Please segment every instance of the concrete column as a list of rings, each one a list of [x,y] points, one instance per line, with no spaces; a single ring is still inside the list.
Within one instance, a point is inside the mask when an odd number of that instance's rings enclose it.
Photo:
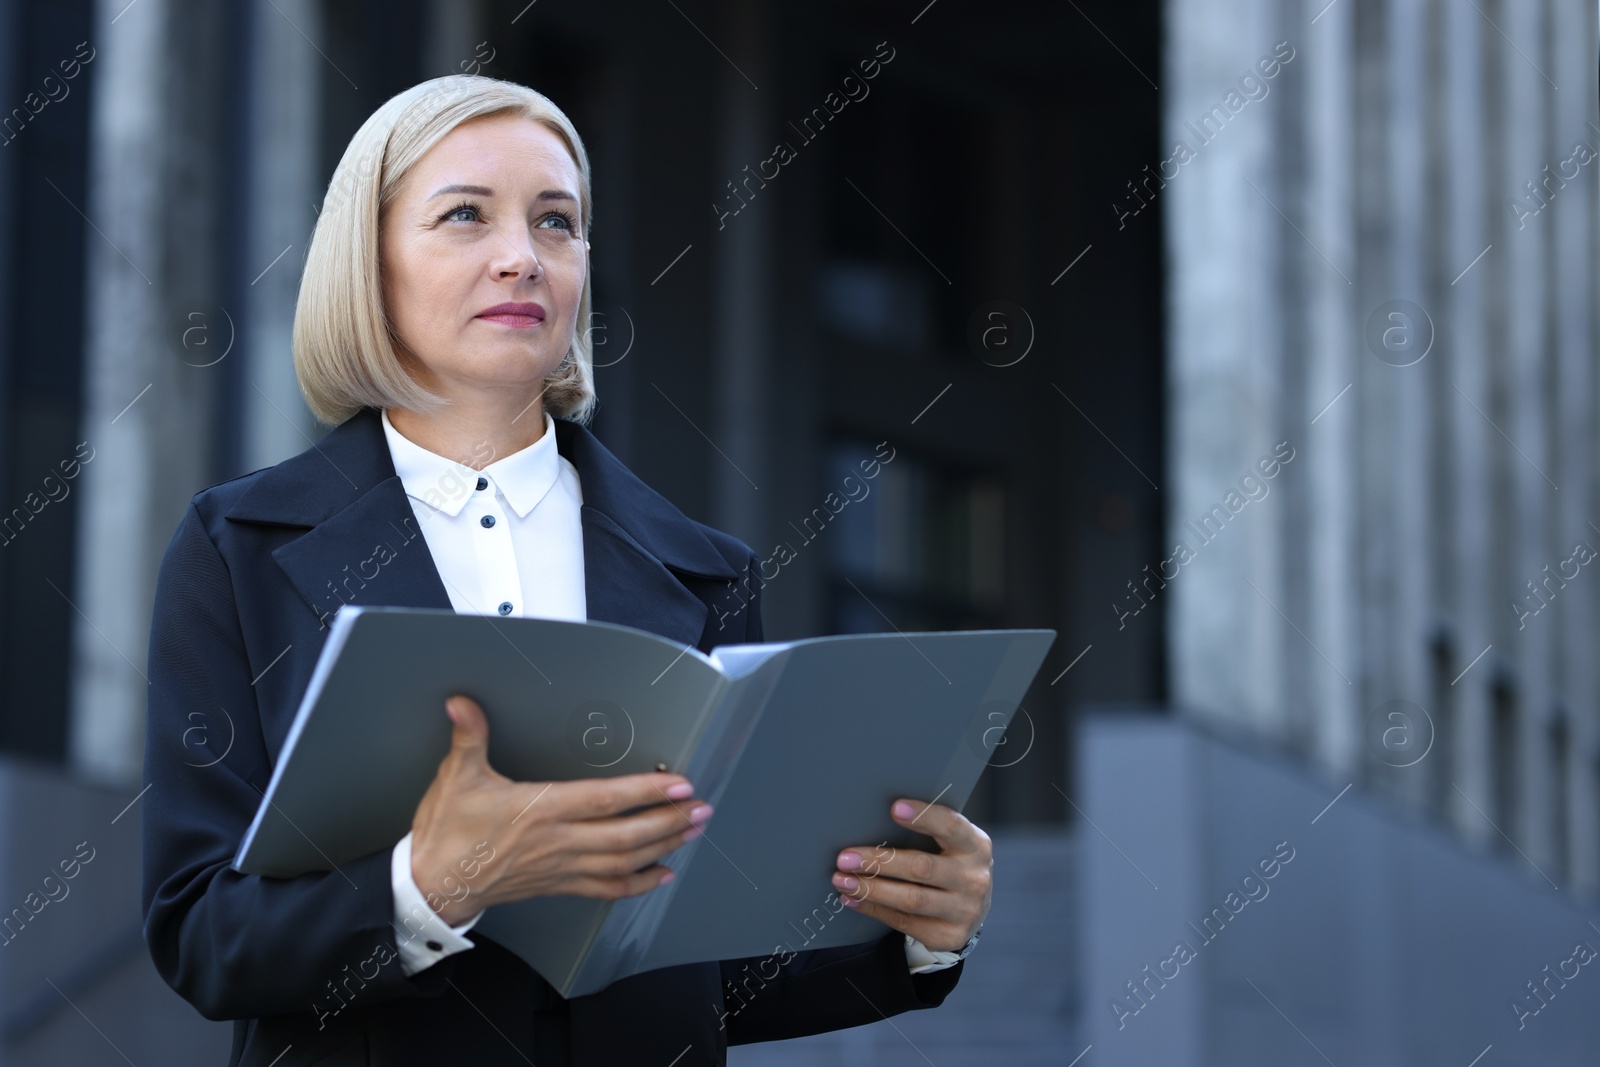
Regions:
[[[1389,110],[1397,104],[1392,41],[1396,32],[1391,3],[1369,4],[1353,15],[1356,121],[1354,153],[1355,223],[1359,235],[1353,274],[1357,311],[1363,334],[1354,388],[1347,399],[1355,402],[1360,428],[1357,450],[1358,581],[1351,591],[1358,617],[1361,673],[1356,679],[1363,717],[1402,692],[1400,663],[1403,641],[1398,612],[1398,583],[1407,558],[1398,540],[1400,519],[1395,510],[1397,468],[1407,461],[1397,437],[1403,418],[1399,377],[1405,372],[1385,362],[1402,357],[1375,343],[1367,324],[1375,313],[1381,316],[1380,341],[1382,329],[1405,326],[1380,310],[1401,295],[1395,291],[1392,223],[1394,121]],[[1393,781],[1370,740],[1363,744],[1362,772],[1386,786]]]
[[[0,0],[0,85],[17,85],[16,72],[19,59],[21,11],[19,0]],[[10,438],[10,418],[9,375],[0,374],[0,500],[12,500],[9,482],[5,474],[11,461],[3,453]],[[11,339],[14,310],[14,287],[10,258],[0,256],[0,338]],[[14,148],[0,144],[0,203],[16,203],[16,170],[19,156]],[[0,218],[0,248],[12,248],[17,220],[9,214]],[[9,603],[4,582],[5,570],[0,567],[0,603]],[[0,504],[0,508],[10,508],[8,504]]]
[[[1600,259],[1596,252],[1596,191],[1600,184],[1600,124],[1600,108],[1591,86],[1595,71],[1596,15],[1595,5],[1559,5],[1551,9],[1552,77],[1558,85],[1580,87],[1553,95],[1550,161],[1583,157],[1577,146],[1586,146],[1592,162],[1551,165],[1564,182],[1550,208],[1554,222],[1554,347],[1557,379],[1559,476],[1557,547],[1564,560],[1578,541],[1600,552],[1600,533],[1590,524],[1595,521],[1595,362],[1600,356],[1594,313],[1595,295],[1600,288]],[[1600,574],[1581,573],[1560,595],[1558,619],[1559,698],[1567,713],[1568,740],[1563,788],[1554,801],[1564,807],[1569,881],[1583,893],[1600,891],[1600,799],[1593,759],[1600,737],[1600,676],[1594,649],[1597,599],[1600,595]]]
[[[251,136],[246,174],[242,176],[247,209],[242,256],[245,331],[235,344],[246,365],[241,392],[243,408],[242,471],[249,471],[274,464],[307,448],[317,435],[315,422],[301,395],[293,370],[292,325],[302,269],[315,219],[311,206],[320,203],[317,103],[327,65],[300,33],[319,39],[319,4],[312,0],[256,0],[251,5],[249,37],[253,47],[249,109]]]
[[[1511,491],[1503,509],[1510,535],[1507,562],[1516,595],[1538,596],[1533,590],[1545,579],[1543,567],[1557,563],[1553,527],[1556,497],[1546,384],[1551,362],[1546,300],[1551,281],[1546,271],[1552,210],[1546,207],[1519,229],[1509,210],[1499,215],[1506,273],[1503,287],[1506,329],[1501,379],[1507,401],[1502,428],[1515,449],[1501,450]],[[1500,620],[1514,666],[1518,714],[1514,825],[1501,827],[1539,868],[1548,868],[1553,856],[1554,793],[1550,775],[1548,724],[1554,707],[1555,618],[1540,614],[1519,632],[1509,608]],[[1549,156],[1544,117],[1556,94],[1541,72],[1549,70],[1549,51],[1545,46],[1545,9],[1541,4],[1518,5],[1501,27],[1498,61],[1503,72],[1503,142],[1498,152],[1499,201],[1525,194],[1526,183],[1538,181]]]
[[[1491,409],[1487,304],[1500,259],[1478,259],[1493,240],[1489,223],[1495,208],[1486,177],[1495,161],[1484,132],[1488,124],[1485,21],[1470,5],[1446,4],[1441,12],[1448,129],[1443,163],[1445,215],[1451,223],[1440,237],[1444,261],[1451,273],[1438,326],[1441,359],[1449,360],[1451,400],[1442,406],[1449,441],[1442,473],[1451,483],[1452,512],[1445,546],[1455,574],[1463,577],[1446,588],[1451,625],[1450,729],[1437,741],[1450,766],[1450,812],[1459,831],[1483,843],[1496,834],[1472,804],[1489,809],[1494,790],[1492,773],[1490,684],[1498,657],[1491,653],[1473,664],[1497,636],[1492,584],[1484,565],[1495,556],[1493,532],[1499,522],[1493,496],[1494,430],[1479,412]]]
[[[91,43],[97,50],[91,102],[89,196],[82,210],[93,225],[87,234],[87,269],[95,296],[86,313],[83,438],[95,454],[79,475],[80,515],[70,757],[75,769],[87,777],[132,784],[141,769],[147,639],[155,571],[188,499],[200,485],[205,429],[200,379],[167,346],[167,205],[207,198],[203,189],[175,188],[166,164],[180,134],[169,106],[170,78],[184,77],[184,60],[170,48],[173,5],[166,0],[147,0],[124,11],[123,0],[99,0]]]
[[[1360,410],[1353,394],[1359,362],[1373,358],[1363,348],[1354,287],[1320,258],[1325,253],[1335,264],[1353,264],[1356,244],[1353,155],[1355,146],[1354,7],[1340,4],[1325,10],[1325,0],[1301,0],[1298,11],[1308,26],[1303,47],[1304,107],[1298,121],[1306,143],[1302,214],[1309,243],[1300,246],[1301,272],[1308,279],[1306,307],[1306,385],[1297,420],[1306,441],[1303,459],[1308,501],[1306,560],[1309,571],[1307,637],[1351,678],[1349,682],[1315,656],[1306,695],[1312,710],[1312,751],[1315,761],[1342,774],[1354,774],[1360,765],[1362,737],[1361,691],[1354,683],[1359,654],[1355,597],[1359,513],[1355,481]]]
[[[1162,82],[1164,147],[1183,144],[1192,155],[1163,192],[1169,199],[1165,236],[1171,283],[1168,293],[1168,545],[1188,544],[1194,555],[1170,584],[1168,626],[1173,702],[1280,737],[1285,733],[1283,663],[1288,642],[1302,640],[1278,612],[1285,608],[1280,528],[1286,517],[1270,495],[1203,533],[1197,525],[1239,490],[1240,479],[1285,436],[1280,369],[1282,355],[1281,262],[1286,241],[1300,241],[1278,212],[1285,201],[1275,162],[1275,125],[1264,112],[1280,103],[1272,96],[1230,114],[1225,102],[1240,80],[1284,36],[1268,0],[1221,0],[1203,5],[1169,2],[1165,8],[1167,47]],[[1278,78],[1303,77],[1298,58]],[[1298,476],[1292,464],[1279,477]]]
[[[1391,391],[1386,436],[1390,451],[1379,460],[1387,469],[1388,508],[1383,509],[1392,538],[1391,645],[1387,651],[1393,667],[1386,673],[1394,689],[1371,692],[1371,709],[1396,698],[1423,706],[1431,703],[1428,631],[1432,612],[1430,566],[1423,547],[1432,543],[1431,484],[1434,451],[1431,378],[1438,361],[1425,358],[1414,347],[1395,361],[1408,365],[1376,364],[1376,386]],[[1385,239],[1387,297],[1426,305],[1425,261],[1431,237],[1429,226],[1428,120],[1431,88],[1428,77],[1428,3],[1416,0],[1385,5],[1386,120]],[[1426,770],[1402,766],[1389,775],[1394,787],[1410,801],[1420,804],[1425,796]],[[1413,347],[1427,327],[1425,320],[1412,322]]]
[[[729,2],[720,6],[721,41],[733,62],[718,67],[715,169],[718,195],[723,194],[729,181],[750,201],[748,207],[711,234],[715,301],[713,376],[716,427],[708,432],[729,461],[713,458],[711,472],[715,487],[713,524],[755,545],[768,544],[760,492],[770,465],[764,452],[769,415],[772,342],[771,255],[775,190],[762,194],[757,164],[771,154],[776,124],[769,108],[775,93],[775,47],[770,6]]]

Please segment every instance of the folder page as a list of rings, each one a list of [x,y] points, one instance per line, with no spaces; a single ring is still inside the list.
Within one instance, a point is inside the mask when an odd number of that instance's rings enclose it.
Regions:
[[[830,882],[838,851],[850,845],[939,850],[930,837],[902,829],[889,814],[890,803],[902,796],[963,808],[994,745],[986,731],[1008,723],[1055,637],[1051,630],[837,636],[796,642],[712,820],[681,876],[639,971],[695,961],[760,956],[785,946],[790,952],[876,941],[888,928],[839,904]]]
[[[710,707],[726,680],[703,654],[638,629],[606,623],[469,615],[444,610],[347,606],[339,612],[251,828],[241,844],[234,866],[244,872],[286,877],[339,864],[391,846],[410,829],[411,818],[450,745],[452,727],[443,709],[446,697],[460,691],[479,701],[490,724],[488,761],[501,773],[518,780],[551,781],[650,772],[661,762],[676,771],[694,750]]]

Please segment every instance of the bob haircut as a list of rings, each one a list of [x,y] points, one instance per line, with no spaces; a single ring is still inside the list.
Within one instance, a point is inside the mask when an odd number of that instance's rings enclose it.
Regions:
[[[458,125],[473,119],[511,113],[545,125],[563,140],[578,170],[581,226],[587,241],[592,217],[590,168],[583,142],[568,117],[549,98],[521,84],[464,73],[431,79],[391,97],[354,134],[332,176],[310,241],[293,322],[292,348],[297,381],[312,412],[322,423],[340,424],[366,406],[434,412],[451,401],[419,385],[404,369],[383,301],[379,241],[383,214],[414,164]],[[592,275],[586,270],[574,338],[558,369],[545,379],[544,407],[553,415],[587,424],[595,405],[590,331]]]

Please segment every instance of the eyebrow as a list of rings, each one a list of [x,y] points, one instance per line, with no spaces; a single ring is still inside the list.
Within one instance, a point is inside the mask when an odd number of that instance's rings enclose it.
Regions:
[[[467,194],[491,197],[495,195],[493,190],[483,186],[464,184],[451,184],[440,188],[428,198],[426,202],[447,194]],[[537,201],[567,200],[576,203],[578,198],[563,190],[546,190],[538,194]]]

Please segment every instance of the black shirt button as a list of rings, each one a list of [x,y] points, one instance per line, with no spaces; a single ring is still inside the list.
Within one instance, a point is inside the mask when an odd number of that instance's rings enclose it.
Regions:
[[[487,478],[479,477],[476,483],[476,489],[481,491],[487,488],[488,484]]]
[[[441,943],[435,940],[430,940],[426,942],[426,946],[430,951],[437,952],[442,951],[443,947]]]
[[[490,528],[495,525],[495,518],[491,515],[485,515],[480,520],[481,527]]]
[[[497,609],[502,616],[508,615],[512,612],[513,606],[511,602],[502,602]]]

